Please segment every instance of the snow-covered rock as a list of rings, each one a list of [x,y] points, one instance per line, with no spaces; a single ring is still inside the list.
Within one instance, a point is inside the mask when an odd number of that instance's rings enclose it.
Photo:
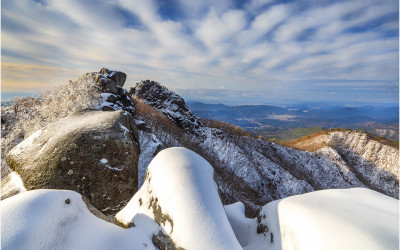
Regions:
[[[1,211],[1,249],[24,249],[39,250],[50,249],[67,250],[74,249],[78,250],[95,249],[101,250],[122,249],[156,249],[152,243],[151,239],[154,232],[154,227],[149,223],[145,226],[127,229],[124,229],[100,219],[90,213],[80,194],[72,191],[60,190],[34,190],[19,194],[2,201],[0,205]]]
[[[7,164],[21,176],[27,190],[46,188],[67,189],[76,191],[87,197],[96,208],[108,214],[114,214],[122,208],[137,190],[137,166],[140,149],[137,131],[133,117],[128,113],[124,111],[107,112],[101,111],[85,110],[76,112],[67,117],[49,125],[37,131],[10,151],[6,158]]]
[[[323,190],[295,196],[272,202],[263,207],[257,220],[257,234],[244,249],[303,249],[308,250],[333,249],[399,249],[399,205],[398,200],[371,190],[363,188]]]
[[[138,218],[144,215],[154,219],[172,239],[177,247],[182,247],[186,249],[237,249],[241,248],[230,225],[217,192],[217,187],[213,179],[213,168],[207,161],[195,153],[187,149],[174,147],[163,150],[154,158],[148,167],[145,180],[141,188],[130,201],[126,207],[115,216],[116,221],[124,226],[135,225],[140,225]]]

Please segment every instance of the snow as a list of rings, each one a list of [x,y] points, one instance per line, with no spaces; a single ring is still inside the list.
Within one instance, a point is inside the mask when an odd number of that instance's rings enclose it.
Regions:
[[[25,149],[34,143],[35,139],[39,137],[42,133],[42,129],[40,129],[24,140],[11,150],[10,153],[11,154],[17,155],[24,151]]]
[[[60,190],[35,190],[22,193],[2,201],[0,205],[1,209],[1,243],[2,249],[75,249],[155,249],[152,243],[151,238],[155,230],[154,223],[149,222],[134,228],[124,229],[100,219],[90,213],[82,199],[80,194],[72,191]]]
[[[106,168],[113,171],[121,171],[124,169],[121,168],[113,167],[109,165],[106,165],[105,168]]]
[[[305,249],[310,250],[317,249],[399,249],[399,230],[398,226],[399,216],[399,206],[398,201],[390,197],[365,188],[355,188],[351,189],[334,189],[319,191],[291,197],[269,203],[260,211],[261,223],[269,228],[265,234],[257,235],[251,243],[247,245],[244,249]],[[273,242],[269,241],[273,233]]]
[[[128,133],[129,135],[130,131],[130,130],[121,124],[120,123],[120,128],[124,131],[124,135],[126,135]]]
[[[107,164],[108,162],[108,160],[104,158],[103,157],[100,161],[100,163],[105,164],[105,168],[106,168],[113,171],[122,171],[123,169],[121,168],[113,167]]]
[[[255,237],[257,224],[256,219],[245,218],[245,208],[242,202],[237,202],[230,205],[225,205],[225,209],[227,217],[231,225],[237,239],[242,247],[248,245]]]
[[[185,148],[174,147],[163,150],[154,158],[148,167],[147,177],[142,186],[123,210],[116,215],[116,220],[126,225],[131,222],[138,223],[137,218],[144,215],[157,220],[158,215],[153,207],[158,206],[163,218],[170,218],[159,222],[163,229],[168,234],[178,247],[182,247],[186,249],[241,249],[227,218],[218,194],[216,185],[213,179],[213,169],[209,163],[197,154]]]
[[[146,170],[149,164],[153,158],[156,152],[159,148],[163,148],[163,144],[162,143],[154,134],[142,131],[138,131],[139,133],[139,139],[140,151],[138,165],[138,187],[139,189],[142,185],[144,180]]]
[[[104,164],[108,163],[108,160],[104,158],[103,157],[100,161],[100,163]]]
[[[136,125],[145,124],[145,122],[141,120],[136,120],[135,118],[135,123]]]

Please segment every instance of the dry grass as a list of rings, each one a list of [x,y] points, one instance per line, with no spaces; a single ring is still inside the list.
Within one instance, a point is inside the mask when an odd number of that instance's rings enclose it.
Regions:
[[[238,136],[245,136],[249,137],[258,138],[259,137],[253,134],[252,134],[240,127],[229,123],[217,120],[213,120],[203,119],[202,121],[206,127],[215,128],[220,129],[227,133],[231,135]]]

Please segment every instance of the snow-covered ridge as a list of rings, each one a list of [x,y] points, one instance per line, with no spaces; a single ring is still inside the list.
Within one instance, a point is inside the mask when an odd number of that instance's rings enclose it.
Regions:
[[[293,146],[297,148],[307,148],[311,145],[318,145],[323,147],[316,152],[327,156],[333,162],[338,165],[342,165],[348,171],[353,172],[358,179],[366,186],[370,188],[398,199],[399,195],[399,149],[388,145],[383,144],[371,138],[367,133],[360,131],[331,131],[324,134],[297,142]]]

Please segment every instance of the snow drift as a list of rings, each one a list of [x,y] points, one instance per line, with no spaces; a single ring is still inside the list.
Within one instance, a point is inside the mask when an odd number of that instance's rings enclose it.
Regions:
[[[118,222],[126,226],[130,224],[141,225],[137,219],[143,214],[155,219],[172,239],[177,247],[182,247],[186,249],[237,249],[241,248],[230,225],[219,197],[216,184],[213,179],[213,167],[199,155],[187,149],[174,147],[163,150],[154,158],[148,167],[144,183],[125,208],[120,211],[115,217]]]
[[[144,249],[154,249],[151,239],[152,232],[143,227],[139,228],[132,228],[127,230],[102,220],[90,213],[80,194],[72,191],[60,190],[35,190],[22,193],[4,200],[1,203],[1,249],[29,249],[33,250],[54,249]]]
[[[264,206],[257,219],[246,219],[239,203],[226,206],[228,217],[235,232],[244,249],[303,249],[307,250],[366,249],[399,249],[399,229],[398,225],[399,217],[399,205],[397,200],[369,189],[361,188],[324,190],[290,197],[272,202]]]

